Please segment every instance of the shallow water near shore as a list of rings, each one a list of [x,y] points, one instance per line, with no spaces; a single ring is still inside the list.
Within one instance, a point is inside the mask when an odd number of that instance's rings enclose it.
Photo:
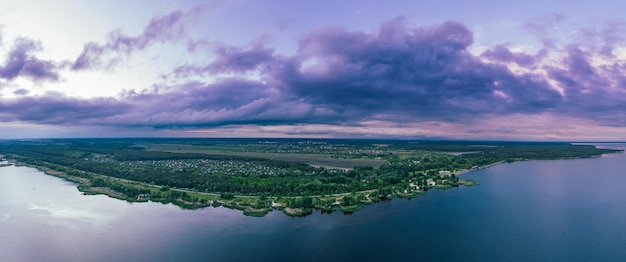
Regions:
[[[129,261],[133,260],[178,261],[239,261],[248,259],[279,261],[305,260],[326,261],[362,260],[369,261],[410,260],[466,261],[531,260],[564,261],[622,261],[626,256],[626,154],[610,154],[599,158],[568,160],[533,161],[504,164],[461,175],[465,178],[476,180],[481,186],[456,188],[449,190],[430,190],[427,195],[410,200],[398,199],[367,206],[350,216],[340,213],[322,214],[318,211],[307,217],[291,218],[276,210],[263,218],[245,217],[241,211],[212,207],[194,211],[157,203],[129,203],[104,196],[84,196],[76,189],[76,185],[45,174],[33,168],[8,166],[0,168],[0,253],[5,261]],[[624,144],[610,144],[610,148],[625,148]]]

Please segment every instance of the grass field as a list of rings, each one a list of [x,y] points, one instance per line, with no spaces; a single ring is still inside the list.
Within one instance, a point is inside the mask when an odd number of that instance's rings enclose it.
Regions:
[[[148,150],[160,151],[176,153],[197,153],[211,155],[227,155],[260,158],[281,161],[287,161],[303,163],[318,167],[334,168],[347,170],[352,169],[356,166],[371,166],[376,167],[389,163],[385,160],[363,159],[345,159],[333,158],[329,155],[313,154],[298,154],[276,153],[254,152],[247,152],[235,151],[231,148],[226,148],[223,150],[219,147],[194,146],[190,145],[170,144],[148,144],[143,146]]]

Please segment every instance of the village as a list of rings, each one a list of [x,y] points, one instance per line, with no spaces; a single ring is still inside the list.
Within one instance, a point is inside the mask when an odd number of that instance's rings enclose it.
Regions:
[[[497,143],[476,145],[465,142],[446,143],[423,141],[418,143],[405,141],[282,140],[278,141],[242,139],[238,140],[183,140],[166,139],[160,140],[125,140],[104,139],[94,140],[12,141],[2,144],[2,158],[36,167],[79,184],[78,188],[85,194],[102,194],[132,202],[150,201],[174,204],[186,208],[198,208],[215,205],[237,208],[250,215],[262,215],[274,207],[296,215],[306,215],[312,207],[329,212],[338,209],[347,213],[356,211],[363,205],[394,198],[414,198],[432,189],[451,189],[461,186],[477,185],[474,181],[460,178],[461,174],[499,163],[531,159],[544,159],[592,156],[609,151],[586,146],[534,144]]]

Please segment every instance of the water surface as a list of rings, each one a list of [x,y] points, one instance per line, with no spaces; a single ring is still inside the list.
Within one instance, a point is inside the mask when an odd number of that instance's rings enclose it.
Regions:
[[[102,196],[85,196],[76,190],[75,184],[44,174],[32,168],[11,166],[0,168],[0,253],[6,261],[38,261],[47,260],[84,261],[127,261],[138,260],[173,261],[211,261],[262,260],[283,261],[304,260],[327,261],[361,260],[370,261],[408,260],[471,261],[517,260],[570,261],[623,261],[626,257],[626,171],[626,154],[612,154],[590,159],[521,162],[501,165],[463,175],[480,183],[478,187],[463,187],[444,191],[432,190],[425,196],[410,200],[399,199],[368,206],[352,215],[344,215],[339,212],[324,216],[318,212],[303,218],[291,218],[279,212],[273,212],[262,218],[244,217],[240,211],[223,208],[209,208],[193,211],[156,203],[129,203]]]

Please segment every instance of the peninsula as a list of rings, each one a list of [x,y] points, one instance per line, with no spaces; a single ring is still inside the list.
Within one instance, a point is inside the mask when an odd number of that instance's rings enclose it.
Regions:
[[[77,183],[80,191],[86,194],[104,194],[114,198],[132,202],[150,201],[173,204],[188,209],[222,206],[242,210],[245,215],[262,216],[273,210],[281,210],[291,216],[304,216],[316,209],[326,212],[341,211],[345,213],[355,212],[365,205],[393,198],[414,198],[432,189],[448,189],[460,186],[475,186],[475,181],[460,179],[459,174],[503,162],[593,157],[620,151],[597,148],[591,145],[575,145],[568,143],[522,142],[451,141],[361,140],[337,139],[236,139],[131,138],[125,139],[66,139],[8,140],[0,141],[0,155],[15,164],[35,167],[48,174]]]

